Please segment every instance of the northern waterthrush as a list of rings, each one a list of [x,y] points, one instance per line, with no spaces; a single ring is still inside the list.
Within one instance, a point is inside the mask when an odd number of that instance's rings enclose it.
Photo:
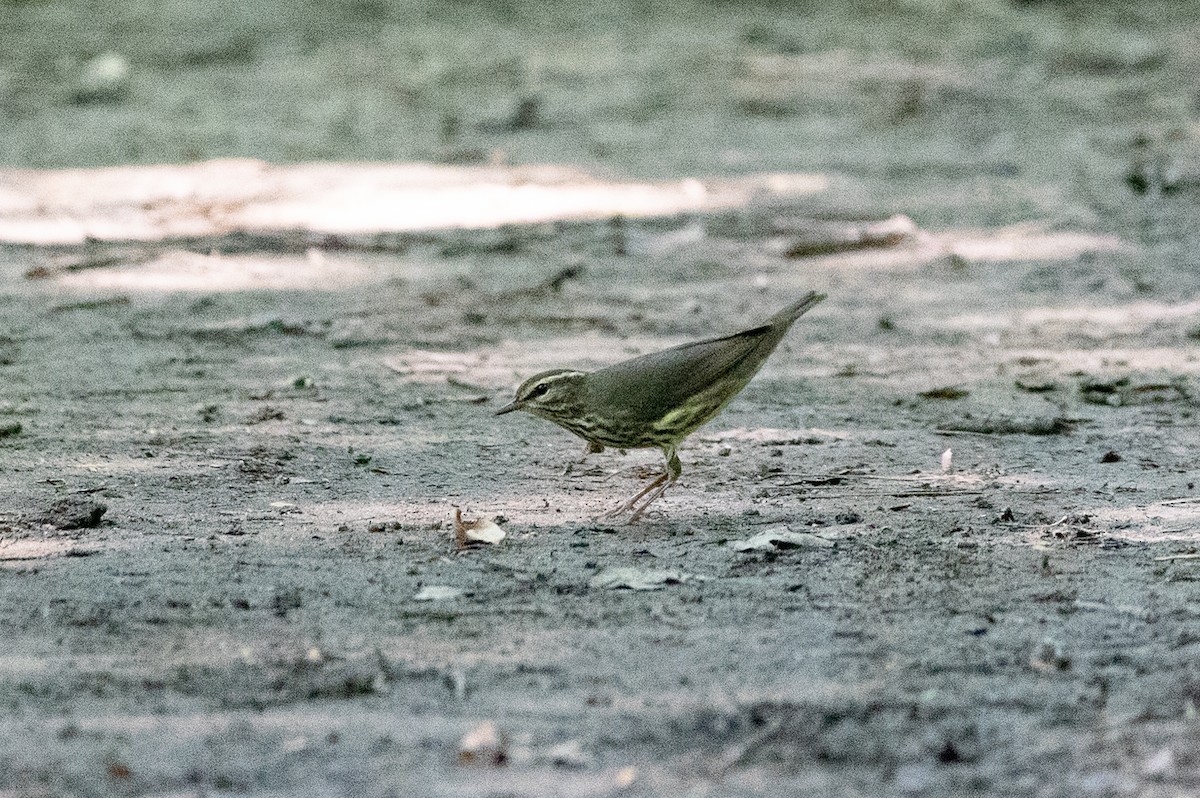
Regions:
[[[680,477],[682,469],[676,450],[682,440],[717,414],[748,384],[793,324],[802,315],[826,297],[812,291],[759,326],[730,335],[690,343],[627,360],[590,373],[569,369],[553,369],[530,377],[518,387],[513,401],[496,412],[497,416],[520,409],[552,421],[587,441],[589,452],[601,452],[606,446],[619,449],[660,448],[666,457],[666,471],[607,516],[632,511],[631,520],[635,520]]]

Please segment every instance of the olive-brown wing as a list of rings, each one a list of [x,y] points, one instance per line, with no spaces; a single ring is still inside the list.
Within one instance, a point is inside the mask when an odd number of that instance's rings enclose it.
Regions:
[[[588,375],[586,383],[586,405],[609,416],[619,416],[628,422],[653,423],[691,398],[720,382],[729,385],[731,393],[737,393],[757,371],[790,325],[758,327],[728,336],[690,343],[618,363]]]

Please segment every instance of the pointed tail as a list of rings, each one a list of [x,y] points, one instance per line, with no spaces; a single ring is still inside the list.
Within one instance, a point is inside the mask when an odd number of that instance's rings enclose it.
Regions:
[[[773,316],[766,324],[773,326],[781,323],[789,327],[801,316],[817,304],[826,298],[826,295],[815,292],[810,292],[793,304],[785,308]]]

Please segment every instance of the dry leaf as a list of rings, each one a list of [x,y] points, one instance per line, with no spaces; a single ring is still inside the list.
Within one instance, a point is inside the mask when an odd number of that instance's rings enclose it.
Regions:
[[[460,741],[457,757],[459,764],[492,767],[504,765],[508,759],[508,744],[507,737],[499,731],[493,721],[484,721],[466,733]]]
[[[729,541],[727,545],[736,551],[772,550],[805,547],[832,547],[834,542],[825,538],[805,532],[793,532],[786,527],[780,526],[760,533],[747,539]]]
[[[506,532],[492,520],[480,519],[472,521],[463,521],[460,509],[455,508],[455,541],[458,547],[462,548],[474,544],[499,544],[506,536]]]

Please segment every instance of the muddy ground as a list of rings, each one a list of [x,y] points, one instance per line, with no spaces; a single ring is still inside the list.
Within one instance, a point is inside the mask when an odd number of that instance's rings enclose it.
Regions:
[[[116,11],[58,2],[0,3],[2,149],[0,299],[0,795],[748,796],[753,795],[1193,795],[1200,790],[1200,440],[1199,25],[1190,4],[934,3],[808,9],[711,5],[530,11],[502,4],[413,9],[385,2],[276,8],[130,4]],[[759,180],[784,172],[820,177],[805,194],[744,193],[722,207],[522,225],[323,238],[321,220],[248,234],[210,199],[170,211],[214,226],[187,237],[146,206],[37,200],[46,174],[13,170],[187,162],[232,155],[280,163],[355,160],[507,165],[570,164],[614,183]],[[592,366],[754,323],[809,289],[827,293],[739,398],[683,446],[681,482],[637,525],[592,520],[636,489],[655,452],[583,454],[579,440],[533,417],[491,415],[523,377],[554,365]],[[499,545],[455,547],[454,509],[507,531]],[[609,586],[615,568],[670,577],[650,591]],[[763,534],[806,533],[789,546],[738,551],[735,543]],[[105,72],[88,74],[88,60],[111,50],[129,69]],[[82,244],[71,236],[115,219],[113,240]],[[902,235],[861,238],[899,213]],[[154,217],[136,236],[119,225]]]

